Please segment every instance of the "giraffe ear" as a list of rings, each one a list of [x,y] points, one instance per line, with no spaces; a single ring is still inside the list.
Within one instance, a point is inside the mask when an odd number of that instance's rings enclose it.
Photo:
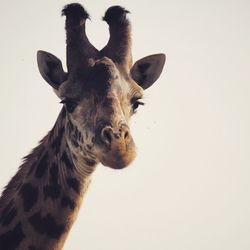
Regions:
[[[137,84],[141,86],[144,90],[150,87],[159,77],[160,76],[164,66],[166,57],[165,54],[155,54],[143,58],[137,61],[132,67],[130,72],[132,77]]]
[[[39,50],[37,53],[37,61],[39,70],[41,75],[44,79],[46,81],[55,89],[58,90],[60,84],[66,80],[67,80],[67,73],[64,72],[61,61],[58,58],[51,54],[47,52]]]

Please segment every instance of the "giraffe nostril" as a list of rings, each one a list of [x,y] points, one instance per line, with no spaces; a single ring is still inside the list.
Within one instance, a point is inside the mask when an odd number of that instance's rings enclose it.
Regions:
[[[126,127],[121,127],[116,133],[111,126],[106,126],[101,130],[101,134],[100,137],[102,142],[109,146],[114,143],[127,143],[129,140],[131,136],[130,137],[130,132],[128,128]]]
[[[112,135],[113,133],[111,128],[104,128],[101,133],[101,137],[102,141],[109,145],[111,144],[112,140]]]
[[[124,137],[126,140],[129,136],[129,132],[127,130],[124,135]]]

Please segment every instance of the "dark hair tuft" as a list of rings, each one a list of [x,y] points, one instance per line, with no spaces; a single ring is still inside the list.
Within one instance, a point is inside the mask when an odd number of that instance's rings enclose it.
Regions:
[[[77,22],[83,19],[84,20],[88,19],[89,17],[89,15],[84,8],[80,4],[76,3],[72,3],[72,4],[67,5],[63,8],[62,12],[62,16],[64,16],[64,15],[68,18],[72,18],[73,20]]]
[[[109,24],[117,23],[121,24],[125,22],[126,22],[126,14],[131,12],[120,6],[113,6],[109,8],[108,8],[103,18],[103,20],[107,22]]]

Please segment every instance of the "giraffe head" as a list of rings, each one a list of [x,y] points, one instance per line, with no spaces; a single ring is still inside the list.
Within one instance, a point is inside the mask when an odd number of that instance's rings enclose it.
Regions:
[[[69,4],[63,9],[62,14],[66,16],[67,58],[67,66],[68,72],[64,71],[60,60],[50,53],[43,51],[38,51],[37,56],[39,70],[43,78],[51,85],[65,107],[67,113],[66,118],[67,122],[76,127],[86,138],[81,143],[103,164],[112,168],[119,169],[123,168],[129,165],[135,157],[135,145],[129,127],[129,121],[131,117],[136,111],[139,106],[143,104],[141,100],[144,90],[148,88],[157,80],[161,73],[165,62],[165,54],[157,54],[148,56],[132,64],[131,45],[130,23],[126,16],[128,12],[123,8],[119,6],[113,6],[107,10],[103,19],[108,23],[110,32],[110,37],[106,46],[100,51],[95,48],[89,41],[85,32],[85,23],[89,16],[80,4]]]

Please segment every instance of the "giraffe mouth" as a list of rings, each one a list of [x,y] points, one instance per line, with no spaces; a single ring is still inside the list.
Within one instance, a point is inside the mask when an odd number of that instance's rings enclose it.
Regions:
[[[113,156],[109,157],[103,157],[101,160],[101,162],[104,166],[109,167],[113,169],[121,169],[125,168],[131,164],[135,158],[135,153],[134,151],[131,155],[131,152],[128,156],[128,153],[125,157],[118,154],[114,154]]]
[[[108,167],[115,169],[122,169],[128,166],[132,163],[136,156],[136,148],[134,142],[131,137],[131,139],[129,143],[125,143],[124,141],[116,142],[118,143],[113,143],[110,147],[106,147],[106,145],[101,145],[101,149],[98,155],[99,155],[100,162],[105,166]]]

